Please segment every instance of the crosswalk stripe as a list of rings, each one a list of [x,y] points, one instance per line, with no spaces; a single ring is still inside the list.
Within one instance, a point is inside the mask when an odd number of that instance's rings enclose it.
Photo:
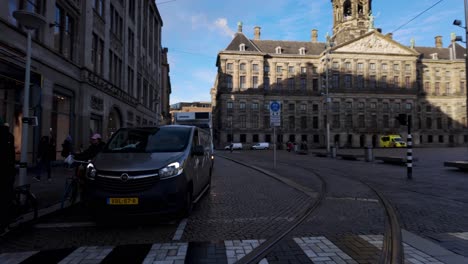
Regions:
[[[403,242],[404,252],[405,263],[416,264],[426,263],[437,264],[444,264],[444,262],[442,262],[415,248]],[[381,235],[360,235],[361,239],[362,238],[379,249],[382,250],[383,246],[383,236]]]
[[[228,264],[231,264],[236,262],[242,258],[266,240],[263,239],[261,240],[227,240],[223,243],[225,243],[226,253]]]
[[[294,240],[300,247],[313,263],[322,264],[333,262],[338,263],[343,263],[356,264],[358,263],[354,260],[335,245],[329,240],[323,236],[316,237],[308,237],[294,238]]]
[[[26,259],[38,253],[40,251],[28,251],[28,252],[8,253],[4,253],[0,254],[0,263],[5,264],[16,264],[20,263]]]
[[[113,247],[109,246],[104,246],[100,247],[96,246],[88,247],[84,246],[86,247],[81,247],[72,252],[72,253],[59,262],[59,264],[79,263],[80,262],[85,260],[94,261],[99,264],[113,249]]]
[[[185,259],[187,252],[188,247],[188,243],[164,243],[160,244],[153,244],[151,248],[143,262],[143,264],[147,264],[156,262],[157,263],[164,263],[165,260],[168,263],[174,263],[178,262],[183,263]]]

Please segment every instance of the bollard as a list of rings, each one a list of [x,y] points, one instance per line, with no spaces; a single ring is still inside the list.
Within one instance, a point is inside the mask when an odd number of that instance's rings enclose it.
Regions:
[[[336,147],[335,146],[331,146],[331,158],[335,159],[336,157]]]
[[[365,158],[366,162],[372,162],[374,159],[372,146],[368,146],[366,147],[365,148]]]

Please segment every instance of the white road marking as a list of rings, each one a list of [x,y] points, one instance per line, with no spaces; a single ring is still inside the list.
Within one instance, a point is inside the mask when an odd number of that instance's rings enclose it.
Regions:
[[[177,241],[181,240],[182,236],[183,236],[184,230],[187,224],[187,218],[186,218],[182,220],[181,221],[178,226],[172,240]]]
[[[22,262],[33,255],[38,253],[40,251],[27,251],[29,252],[24,252],[6,253],[0,254],[0,263],[5,264],[17,264]]]
[[[448,233],[451,235],[464,240],[468,240],[468,232],[463,232],[459,233]]]
[[[226,250],[226,254],[228,262],[228,264],[231,264],[236,262],[248,254],[262,243],[266,241],[263,239],[261,240],[226,240],[224,241]],[[262,259],[263,263],[268,263],[266,259]]]
[[[93,222],[63,222],[61,223],[50,223],[38,224],[34,225],[34,228],[40,229],[55,228],[64,228],[83,227],[95,227],[97,223]]]
[[[300,247],[313,263],[321,264],[330,263],[342,263],[357,264],[357,262],[322,235],[317,237],[310,237],[294,238],[294,240]]]
[[[163,243],[161,244],[154,244],[148,253],[144,261],[143,260],[143,264],[156,263],[173,263],[184,262],[187,253],[188,247],[188,243]]]
[[[77,249],[65,258],[58,263],[60,264],[79,263],[83,262],[90,263],[99,263],[113,250],[113,246],[92,246],[88,247],[81,247]]]

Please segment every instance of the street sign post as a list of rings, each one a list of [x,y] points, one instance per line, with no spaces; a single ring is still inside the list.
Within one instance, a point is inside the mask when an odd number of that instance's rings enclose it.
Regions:
[[[276,168],[276,127],[282,126],[281,125],[281,103],[278,101],[270,101],[270,124],[273,128],[273,138],[274,158],[274,168]]]

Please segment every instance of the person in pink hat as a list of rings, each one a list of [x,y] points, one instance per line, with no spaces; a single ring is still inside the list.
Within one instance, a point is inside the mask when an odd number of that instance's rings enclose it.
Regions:
[[[101,152],[105,145],[100,134],[97,133],[91,136],[91,143],[89,147],[84,151],[82,153],[76,154],[74,158],[77,160],[88,161],[86,160],[91,160],[100,152]]]

